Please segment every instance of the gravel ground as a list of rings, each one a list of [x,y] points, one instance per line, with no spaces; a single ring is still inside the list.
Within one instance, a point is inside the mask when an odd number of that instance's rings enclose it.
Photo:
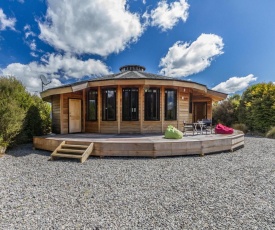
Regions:
[[[44,151],[32,150],[32,145],[23,145],[8,152],[4,157],[0,158],[0,229],[275,229],[275,140],[263,138],[245,137],[245,147],[232,153],[213,154],[202,157],[177,157],[152,159],[148,158],[101,158],[90,157],[83,165],[74,160],[47,161],[51,153]]]

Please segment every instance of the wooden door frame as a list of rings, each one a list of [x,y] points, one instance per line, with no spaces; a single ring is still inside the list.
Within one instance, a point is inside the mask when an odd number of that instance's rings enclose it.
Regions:
[[[83,100],[79,98],[68,98],[68,133],[79,133],[77,132],[70,132],[70,101],[71,99],[75,100],[79,100],[80,102],[81,109],[80,110],[80,123],[81,129],[80,134],[82,131],[82,114],[83,104]]]
[[[197,119],[194,119],[198,116],[197,115],[195,112],[197,103],[198,104],[205,104],[205,113],[206,113],[205,117],[206,115],[205,119],[207,119],[207,102],[206,101],[204,102],[205,101],[202,101],[198,102],[193,102],[193,122],[197,122]]]

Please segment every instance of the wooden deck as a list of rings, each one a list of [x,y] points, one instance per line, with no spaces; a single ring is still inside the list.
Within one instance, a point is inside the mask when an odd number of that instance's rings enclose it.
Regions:
[[[234,131],[234,133],[230,135],[213,134],[203,135],[194,135],[185,136],[181,139],[177,140],[171,139],[165,139],[162,134],[157,135],[155,134],[136,134],[132,135],[128,134],[125,135],[121,134],[99,134],[85,133],[77,134],[55,135],[36,137],[33,140],[34,148],[53,151],[64,141],[68,144],[74,144],[76,143],[86,145],[94,142],[94,147],[91,156],[98,156],[102,157],[107,156],[129,156],[152,157],[169,156],[192,155],[202,155],[210,153],[228,151],[234,151],[234,149],[244,146],[244,134],[240,131]]]

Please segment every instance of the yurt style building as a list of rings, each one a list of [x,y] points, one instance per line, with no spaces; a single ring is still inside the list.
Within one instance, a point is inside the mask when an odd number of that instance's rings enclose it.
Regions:
[[[140,133],[163,133],[168,125],[172,125],[182,130],[184,122],[189,123],[204,119],[212,119],[212,103],[226,98],[227,94],[208,89],[205,85],[193,82],[170,77],[145,72],[145,67],[138,65],[127,65],[121,67],[119,73],[104,76],[86,81],[49,89],[42,92],[41,97],[46,101],[50,102],[52,106],[52,132],[58,134],[81,133],[123,134]]]

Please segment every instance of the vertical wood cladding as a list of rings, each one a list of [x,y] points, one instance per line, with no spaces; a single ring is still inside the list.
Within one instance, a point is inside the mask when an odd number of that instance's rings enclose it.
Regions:
[[[52,113],[52,132],[58,134],[60,134],[60,116],[60,95],[55,95],[51,97]]]
[[[82,99],[82,131],[90,133],[160,133],[164,133],[168,125],[172,125],[180,130],[183,128],[183,122],[192,123],[193,121],[193,114],[189,112],[189,97],[193,90],[189,88],[173,86],[159,86],[149,85],[153,88],[160,88],[160,121],[144,121],[144,93],[145,85],[126,85],[117,87],[116,110],[116,121],[102,121],[102,102],[101,93],[102,87],[97,87],[98,91],[98,114],[97,121],[86,121],[87,111],[86,105],[87,101],[86,98],[89,88],[86,89],[85,92],[81,90],[73,93],[66,93],[62,95],[58,95],[52,96],[52,130],[56,133],[68,133],[69,99]],[[138,121],[123,121],[122,117],[122,89],[134,87],[139,89],[138,110]],[[169,121],[165,120],[165,88],[169,89],[173,89],[177,90],[177,120],[173,120]],[[193,102],[207,102],[207,118],[212,119],[212,99],[193,92]],[[111,88],[115,88],[114,86],[110,87]]]

